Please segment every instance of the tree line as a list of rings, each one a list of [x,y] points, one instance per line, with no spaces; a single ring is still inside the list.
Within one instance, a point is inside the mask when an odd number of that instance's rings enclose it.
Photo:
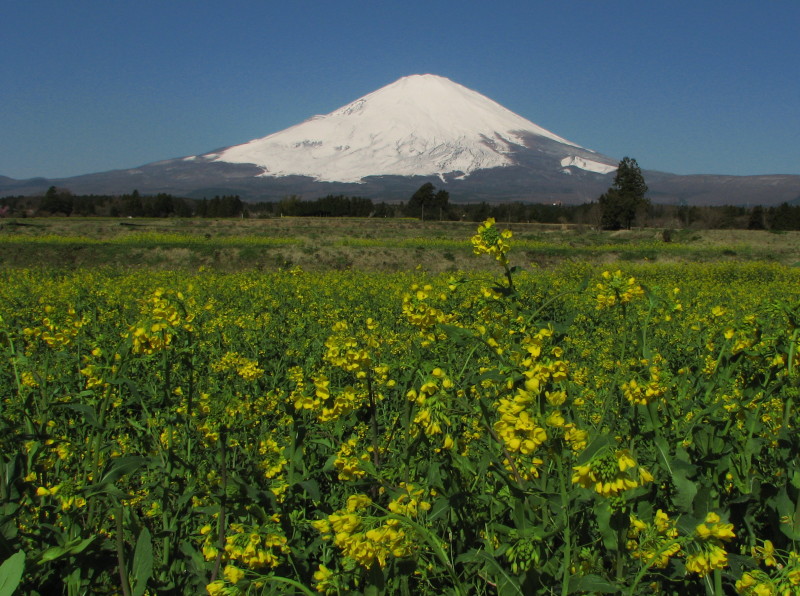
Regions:
[[[652,225],[658,221],[663,228],[666,215],[680,227],[721,228],[743,228],[761,230],[767,229],[776,231],[800,229],[800,206],[784,203],[776,207],[765,207],[757,205],[751,208],[730,206],[725,206],[713,208],[683,205],[671,209],[662,205],[654,206],[646,195],[648,188],[641,170],[636,160],[626,156],[618,165],[612,186],[598,198],[598,203],[600,218],[600,227],[611,230],[628,229],[635,223]]]
[[[368,217],[377,215],[384,217],[388,212],[384,204],[376,206],[371,199],[362,197],[330,194],[314,200],[303,200],[299,195],[290,195],[277,202],[258,202],[248,204],[247,209],[250,214],[256,216],[328,217]],[[379,207],[381,212],[377,213]]]
[[[224,218],[229,217],[378,217],[382,218],[411,217],[427,221],[434,220],[479,222],[491,217],[500,222],[530,222],[552,224],[576,224],[595,228],[620,229],[635,225],[668,228],[718,229],[723,228],[781,230],[800,230],[800,205],[786,203],[776,206],[700,206],[653,204],[645,198],[646,185],[634,160],[622,161],[629,170],[615,178],[615,184],[596,201],[575,205],[515,202],[497,203],[451,203],[448,192],[428,183],[422,185],[406,202],[388,203],[357,196],[333,195],[307,200],[293,194],[278,201],[244,202],[237,194],[198,199],[174,196],[167,193],[144,195],[136,191],[121,195],[74,195],[69,190],[52,187],[41,196],[13,196],[0,198],[0,218],[37,216],[184,217]]]
[[[52,186],[41,196],[11,196],[0,199],[0,208],[5,210],[5,217],[90,216],[161,218],[172,217],[239,217],[245,210],[245,204],[238,195],[216,196],[211,199],[194,199],[174,196],[168,193],[160,193],[153,195],[142,195],[137,190],[121,195],[77,195],[68,190]]]

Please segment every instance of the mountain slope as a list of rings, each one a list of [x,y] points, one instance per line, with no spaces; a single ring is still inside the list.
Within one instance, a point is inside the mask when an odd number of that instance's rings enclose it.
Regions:
[[[544,129],[480,94],[440,76],[426,74],[405,77],[324,116],[316,116],[302,123],[266,137],[203,156],[214,161],[255,164],[263,169],[263,176],[301,175],[328,182],[359,182],[370,176],[442,176],[455,173],[465,177],[477,170],[515,165],[514,154],[535,147],[539,139],[553,142],[561,146],[559,163],[606,174],[616,168],[615,160],[588,151]]]

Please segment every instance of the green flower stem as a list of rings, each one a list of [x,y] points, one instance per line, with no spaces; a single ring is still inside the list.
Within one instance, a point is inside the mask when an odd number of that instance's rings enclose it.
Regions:
[[[567,596],[570,592],[569,587],[570,571],[570,567],[572,555],[571,550],[571,531],[569,509],[569,499],[567,481],[564,472],[563,462],[559,454],[556,458],[559,480],[561,497],[562,513],[565,524],[563,534],[564,543],[563,562],[563,570],[561,592],[562,596]]]
[[[118,569],[123,596],[131,596],[131,592],[129,586],[127,569],[125,561],[124,544],[124,533],[123,518],[124,510],[121,503],[117,503],[115,510],[116,534],[116,548],[118,563]]]
[[[379,432],[377,414],[377,405],[372,385],[372,380],[370,374],[367,377],[367,384],[369,399],[369,410],[371,434],[373,449],[373,463],[377,471],[381,462],[380,457]]]
[[[220,447],[219,451],[220,465],[220,477],[222,484],[222,494],[220,500],[220,507],[218,521],[217,548],[217,553],[209,583],[213,583],[219,575],[225,542],[226,526],[227,479],[226,452],[226,446],[227,436],[223,426],[220,430]]]
[[[513,281],[511,269],[509,267],[507,262],[502,263],[504,270],[505,276],[508,284],[508,288],[512,295],[516,293]]]
[[[3,334],[6,338],[9,348],[9,356],[8,361],[10,362],[14,375],[17,396],[20,396],[21,392],[21,382],[17,366],[17,356],[14,343],[6,326],[2,315],[0,315],[0,329],[2,329]],[[0,401],[0,415],[2,412],[2,401]]]

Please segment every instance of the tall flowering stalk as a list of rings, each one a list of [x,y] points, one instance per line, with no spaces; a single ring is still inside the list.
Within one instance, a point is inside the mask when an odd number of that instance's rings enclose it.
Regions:
[[[511,247],[509,242],[512,237],[512,233],[509,229],[500,231],[495,227],[495,218],[488,218],[484,223],[480,224],[475,235],[471,239],[474,254],[478,255],[487,254],[491,255],[504,269],[505,276],[508,284],[507,288],[510,294],[514,292],[514,285],[512,277],[512,268],[509,267],[508,254]]]

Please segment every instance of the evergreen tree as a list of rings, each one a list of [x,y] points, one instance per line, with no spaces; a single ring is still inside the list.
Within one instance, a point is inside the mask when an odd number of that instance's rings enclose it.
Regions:
[[[748,229],[753,230],[761,230],[765,229],[764,221],[765,217],[764,210],[761,205],[757,205],[752,208],[748,222]]]
[[[425,220],[426,214],[429,219],[436,218],[442,218],[449,205],[449,192],[442,190],[437,191],[432,183],[424,183],[410,198],[406,208],[407,215]]]
[[[635,159],[624,157],[619,164],[612,186],[598,199],[601,210],[601,224],[603,228],[614,230],[624,228],[629,229],[639,213],[646,209],[649,205],[649,201],[645,196],[648,190],[640,168]]]
[[[40,209],[52,215],[53,214],[61,213],[68,216],[73,212],[72,193],[66,189],[58,189],[52,185],[47,191],[43,197],[40,205]]]

